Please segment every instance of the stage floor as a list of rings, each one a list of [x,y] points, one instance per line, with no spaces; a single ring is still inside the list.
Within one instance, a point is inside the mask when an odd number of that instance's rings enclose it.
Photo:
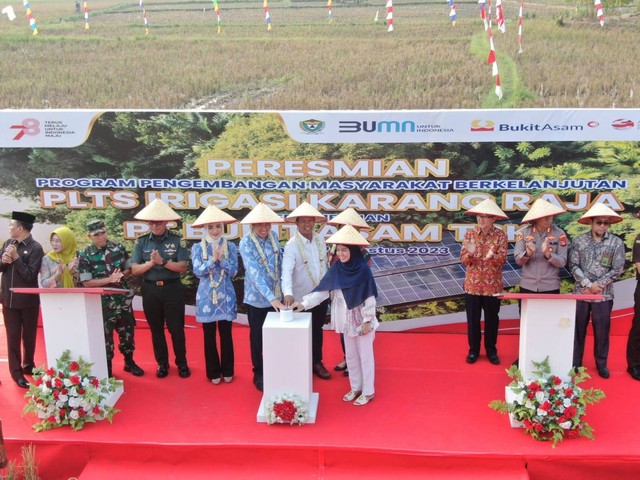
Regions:
[[[466,334],[377,333],[375,344],[376,366],[376,398],[363,408],[341,401],[349,388],[348,379],[336,371],[330,380],[314,379],[314,391],[320,393],[316,423],[297,427],[256,423],[256,415],[262,395],[253,387],[247,326],[234,326],[236,373],[233,383],[212,385],[204,374],[202,331],[198,328],[187,328],[188,357],[193,376],[181,380],[174,365],[166,379],[157,379],[148,328],[136,329],[136,361],[147,371],[143,378],[124,373],[119,352],[114,361],[114,376],[124,380],[125,392],[116,405],[120,409],[111,425],[105,421],[91,424],[76,433],[67,428],[37,433],[32,428],[35,417],[22,414],[25,391],[14,384],[7,371],[5,329],[0,328],[1,419],[10,458],[16,458],[22,444],[35,444],[42,479],[161,478],[344,478],[358,474],[373,478],[470,478],[600,478],[637,478],[640,467],[640,382],[632,380],[625,370],[626,335],[612,335],[609,365],[612,375],[607,381],[596,376],[590,337],[584,364],[595,376],[583,386],[602,388],[608,397],[588,410],[588,421],[595,430],[596,441],[584,439],[565,440],[554,449],[549,442],[537,442],[510,426],[508,418],[487,407],[491,400],[503,398],[508,379],[504,369],[517,357],[518,335],[501,334],[498,346],[503,365],[493,367],[483,355],[475,365],[466,364]],[[337,334],[326,331],[324,355],[329,370],[342,358]],[[39,338],[38,361],[44,362],[43,341]]]

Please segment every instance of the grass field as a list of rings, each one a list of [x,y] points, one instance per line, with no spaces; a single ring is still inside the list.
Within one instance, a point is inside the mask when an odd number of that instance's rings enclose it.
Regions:
[[[385,0],[366,3],[333,3],[333,22],[328,24],[326,2],[270,2],[273,31],[267,32],[261,1],[241,3],[220,1],[222,32],[218,35],[211,1],[146,1],[145,6],[151,31],[146,35],[140,6],[137,2],[89,1],[90,29],[85,30],[84,15],[75,13],[73,0],[32,0],[31,7],[39,33],[33,37],[23,5],[12,1],[17,18],[10,23],[5,14],[0,19],[1,57],[0,108],[255,109],[416,109],[562,107],[640,107],[640,18],[632,9],[607,13],[605,28],[600,28],[592,13],[580,18],[566,3],[525,5],[523,53],[518,54],[518,1],[504,1],[507,26],[505,35],[494,28],[494,38],[504,95],[500,102],[494,94],[495,81],[486,60],[490,48],[475,1],[457,4],[457,26],[450,25],[447,2],[394,2],[394,32],[388,34],[385,22]],[[373,22],[377,12],[381,21]]]

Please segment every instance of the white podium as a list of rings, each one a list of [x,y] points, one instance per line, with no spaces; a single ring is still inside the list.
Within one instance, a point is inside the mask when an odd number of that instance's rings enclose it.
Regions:
[[[294,313],[292,321],[281,321],[279,312],[271,312],[267,315],[263,328],[263,395],[257,415],[257,422],[266,422],[265,404],[275,396],[283,394],[296,394],[307,404],[309,412],[307,423],[315,423],[319,398],[319,394],[312,392],[311,320],[311,312]]]
[[[39,294],[41,306],[47,363],[49,367],[56,367],[56,360],[68,349],[74,359],[82,356],[85,361],[92,363],[91,374],[99,379],[103,379],[108,377],[101,299],[100,294],[123,294],[126,290],[110,288],[13,288],[14,293]],[[105,401],[108,405],[113,406],[125,389],[121,386]]]
[[[570,380],[570,372],[573,366],[573,349],[575,326],[576,300],[603,300],[603,295],[581,294],[553,294],[516,293],[500,295],[505,299],[521,299],[521,312],[519,346],[519,368],[525,380],[535,378],[533,372],[535,368],[532,361],[542,362],[548,355],[551,374],[558,376],[564,381]],[[516,397],[507,385],[506,390],[506,401],[511,402]],[[520,427],[522,423],[512,420],[512,427]]]

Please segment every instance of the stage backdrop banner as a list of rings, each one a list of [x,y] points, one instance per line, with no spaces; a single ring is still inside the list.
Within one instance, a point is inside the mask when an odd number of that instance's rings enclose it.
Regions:
[[[509,258],[504,270],[505,289],[517,288],[521,273],[512,256],[513,246],[523,218],[535,199],[542,197],[568,211],[555,219],[571,239],[589,229],[575,222],[594,202],[600,202],[620,213],[626,221],[611,228],[630,248],[639,230],[635,215],[640,204],[640,109],[533,110],[223,112],[201,111],[5,111],[0,113],[1,221],[6,226],[11,210],[29,210],[39,217],[35,235],[49,251],[49,233],[62,223],[71,227],[82,246],[88,242],[84,226],[89,219],[104,218],[112,239],[125,243],[130,250],[136,237],[149,229],[132,216],[157,197],[165,201],[182,216],[183,222],[174,225],[189,243],[201,239],[202,231],[190,225],[207,205],[213,204],[241,220],[260,200],[284,217],[306,199],[330,218],[351,207],[357,210],[372,228],[368,234],[373,271],[379,288],[379,311],[384,330],[430,329],[457,331],[464,326],[463,284],[464,270],[459,259],[462,238],[476,219],[464,212],[487,197],[495,198],[510,220],[498,223],[510,239]],[[616,310],[632,306],[633,272],[630,267],[616,286]],[[229,240],[238,241],[247,228],[234,223],[227,231]],[[295,224],[277,226],[284,243],[295,230]],[[189,274],[184,279],[191,300],[198,280]],[[563,268],[563,291],[570,291],[572,285],[570,273]],[[517,309],[505,305],[501,317],[517,319]],[[337,230],[325,224],[317,230],[325,239]],[[241,275],[235,282],[241,294]]]

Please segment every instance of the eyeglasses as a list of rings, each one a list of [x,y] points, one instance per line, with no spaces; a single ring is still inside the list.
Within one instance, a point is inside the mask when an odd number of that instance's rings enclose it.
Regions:
[[[609,221],[605,221],[599,220],[594,222],[595,224],[600,226],[602,225],[609,226],[610,224],[610,222]]]

